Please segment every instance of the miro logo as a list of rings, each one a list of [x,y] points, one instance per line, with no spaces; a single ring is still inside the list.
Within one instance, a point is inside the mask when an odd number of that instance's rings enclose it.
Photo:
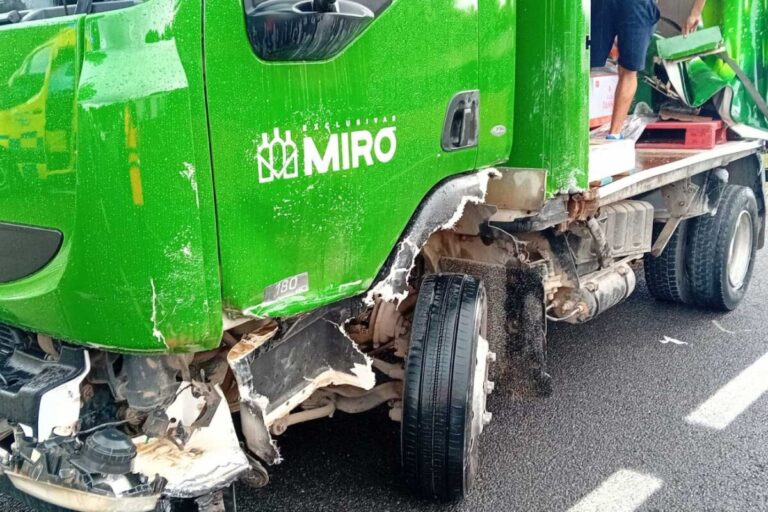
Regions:
[[[262,133],[261,138],[257,143],[255,159],[258,163],[259,183],[268,183],[278,180],[296,179],[302,176],[323,175],[331,171],[335,172],[389,163],[394,157],[397,151],[396,127],[386,126],[374,131],[364,129],[323,135],[322,142],[306,133],[306,126],[301,140],[294,140],[291,130],[282,132],[276,128],[272,134]],[[326,123],[325,128],[330,130],[330,124]],[[378,118],[373,121],[378,125]],[[352,126],[349,121],[346,126]],[[361,125],[359,119],[356,124]]]

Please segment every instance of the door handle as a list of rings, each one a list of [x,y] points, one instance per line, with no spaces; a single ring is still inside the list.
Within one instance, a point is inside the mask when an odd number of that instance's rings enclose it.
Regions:
[[[479,91],[466,91],[456,94],[449,104],[442,136],[441,144],[444,151],[452,151],[477,146],[479,126]]]

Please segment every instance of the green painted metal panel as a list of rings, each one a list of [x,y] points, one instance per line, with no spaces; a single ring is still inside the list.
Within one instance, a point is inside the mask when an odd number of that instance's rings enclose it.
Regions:
[[[203,350],[219,344],[223,309],[256,316],[294,315],[368,290],[423,199],[446,177],[496,164],[547,169],[549,196],[588,187],[588,2],[548,0],[436,0],[429,3],[393,0],[346,48],[322,62],[263,62],[250,47],[242,1],[149,0],[139,5],[115,11],[0,27],[0,46],[14,49],[0,64],[0,221],[58,229],[64,236],[64,246],[51,264],[33,276],[0,286],[0,320],[71,341],[120,350],[154,352]],[[728,48],[765,94],[765,4],[757,0],[712,0],[706,13],[707,22],[720,24]],[[480,90],[479,146],[449,152],[440,145],[449,102],[458,92]],[[734,119],[762,127],[764,122],[727,66],[705,57],[700,68],[691,67],[691,81],[711,86],[719,80],[735,89]]]
[[[740,68],[745,71],[757,88],[763,98],[768,98],[768,23],[768,3],[764,0],[713,0],[705,10],[704,17],[705,25],[717,25],[721,27],[729,55],[738,63]],[[735,93],[731,113],[733,119],[737,122],[764,129],[768,128],[768,120],[760,112],[744,86],[736,77],[734,72],[722,60],[712,63],[714,71],[729,83]]]
[[[76,192],[74,141],[74,112],[80,53],[80,29],[83,18],[81,16],[38,23],[31,27],[11,26],[0,30],[0,46],[5,49],[4,56],[0,61],[0,213],[0,218],[25,224],[56,228],[67,233],[71,232],[75,219],[60,214],[74,209]]]
[[[658,40],[656,47],[660,57],[667,60],[677,60],[715,50],[723,44],[723,38],[719,27],[713,27],[695,32],[687,36],[682,36],[666,38]]]
[[[707,3],[704,14],[705,29],[686,37],[681,36],[657,41],[658,54],[668,60],[675,60],[710,51],[722,40],[729,55],[745,73],[763,98],[768,98],[768,83],[765,78],[768,74],[768,4],[763,0],[713,0]],[[684,93],[687,102],[696,107],[703,105],[724,89],[729,88],[733,93],[730,115],[734,122],[764,129],[768,129],[768,120],[760,111],[747,89],[730,66],[721,58],[716,56],[694,57],[678,65],[682,68]]]
[[[158,352],[198,350],[218,346],[221,334],[221,302],[213,194],[205,110],[201,43],[202,6],[191,0],[152,0],[130,8],[87,16],[73,16],[0,27],[0,48],[13,48],[0,63],[0,170],[5,176],[5,187],[0,187],[0,220],[58,229],[64,233],[63,249],[49,266],[28,278],[0,286],[0,320],[75,342],[128,351]]]
[[[517,0],[479,0],[480,26],[479,34],[481,108],[478,164],[482,166],[507,160],[511,150],[514,128],[515,92],[516,24]]]
[[[515,123],[515,136],[509,165],[516,167],[541,168],[548,170],[547,191],[549,195],[588,188],[589,129],[588,121],[589,52],[586,45],[588,31],[589,3],[575,0],[518,0],[517,13],[517,45]]]
[[[478,40],[479,21],[476,1],[437,0],[426,2],[395,0],[356,40],[330,60],[318,62],[262,62],[255,56],[246,36],[241,2],[212,0],[206,2],[206,71],[222,265],[223,295],[227,309],[258,316],[281,316],[299,313],[368,290],[424,196],[443,178],[477,168],[477,148],[447,152],[441,148],[441,137],[448,104],[457,92],[479,89]],[[481,96],[481,132],[489,128],[482,119],[496,104],[503,107],[508,99]],[[509,16],[510,2],[483,2],[481,6]],[[482,154],[502,160],[507,138]],[[501,52],[510,50],[509,37],[490,38]],[[291,286],[291,277],[307,274],[308,286]],[[270,292],[265,299],[265,289],[282,282],[283,294]],[[487,116],[492,122],[505,123],[504,112]],[[501,96],[512,93],[509,87],[493,88]]]
[[[0,170],[2,174],[0,220],[59,229],[65,242],[55,261],[35,275],[0,287],[0,320],[77,343],[128,351],[156,352],[201,350],[217,345],[221,332],[222,293],[229,308],[255,315],[291,315],[367,290],[423,198],[445,177],[505,161],[511,147],[514,85],[515,5],[512,0],[442,1],[427,5],[397,0],[345,51],[324,63],[264,63],[255,57],[245,36],[242,3],[211,0],[206,12],[211,139],[216,154],[222,261],[219,257],[204,91],[201,5],[191,0],[151,0],[119,11],[8,26],[0,29],[0,43],[19,57],[0,63],[0,78],[24,77],[0,86]],[[376,145],[366,157],[343,148],[340,165],[359,168],[315,174],[304,179],[260,183],[256,150],[262,134],[274,135],[274,127],[313,138],[317,152],[336,137],[340,144],[356,144],[353,132],[368,131]],[[453,152],[440,147],[447,106],[457,92],[481,89],[479,146]],[[267,286],[302,272],[309,274],[309,289],[305,294],[263,304]],[[282,165],[280,155],[269,163]]]

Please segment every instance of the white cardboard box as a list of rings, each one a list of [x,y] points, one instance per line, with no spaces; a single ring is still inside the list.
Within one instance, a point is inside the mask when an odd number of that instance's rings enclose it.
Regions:
[[[636,156],[635,141],[631,140],[612,141],[608,141],[604,139],[592,139],[590,143],[589,166],[589,182],[599,181],[616,175],[634,170],[636,166]]]
[[[615,95],[618,83],[618,74],[607,71],[601,70],[599,71],[592,71],[590,75],[589,110],[590,128],[594,128],[602,125],[610,121],[613,111]]]

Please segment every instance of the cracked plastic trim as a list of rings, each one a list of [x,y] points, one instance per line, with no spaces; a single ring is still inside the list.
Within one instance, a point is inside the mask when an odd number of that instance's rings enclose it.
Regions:
[[[408,277],[422,248],[432,234],[438,231],[452,229],[461,219],[468,204],[481,204],[485,202],[490,180],[501,178],[501,174],[497,169],[489,168],[476,173],[465,175],[442,182],[430,194],[413,217],[396,249],[390,256],[376,283],[364,298],[366,305],[373,305],[375,296],[381,296],[384,301],[402,301],[408,294]]]
[[[276,464],[282,461],[278,448],[269,431],[269,427],[276,421],[287,415],[319,389],[333,385],[348,385],[367,390],[373,389],[376,381],[371,359],[362,353],[342,328],[342,322],[353,316],[350,302],[346,302],[302,316],[278,337],[278,329],[245,336],[229,353],[228,362],[236,378],[240,393],[240,406],[242,428],[249,449],[268,464]]]
[[[166,415],[185,427],[193,429],[189,438],[181,447],[168,438],[148,438],[143,435],[133,439],[138,451],[132,470],[147,475],[159,475],[167,480],[164,493],[175,498],[193,498],[211,493],[225,487],[239,478],[251,465],[240,447],[227,401],[220,388],[216,386],[207,394],[197,396],[193,391],[195,385],[184,381],[176,399],[166,410]],[[206,415],[206,407],[216,407],[207,425],[198,425],[199,420]]]

